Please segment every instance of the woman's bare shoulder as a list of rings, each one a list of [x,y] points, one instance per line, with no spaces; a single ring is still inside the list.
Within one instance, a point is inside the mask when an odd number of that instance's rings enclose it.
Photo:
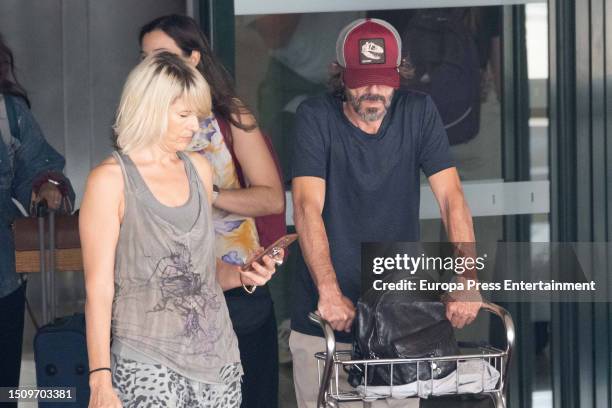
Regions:
[[[200,153],[196,152],[185,152],[199,172],[202,171],[208,172],[212,171],[212,168],[210,163],[206,157]]]
[[[109,156],[91,170],[90,175],[89,173],[87,185],[96,184],[94,185],[103,184],[110,188],[115,187],[123,188],[123,179],[121,167],[117,160],[114,156]]]
[[[208,160],[205,156],[199,153],[195,152],[185,152],[190,159],[194,166],[200,178],[205,185],[207,185],[212,182],[212,175],[213,173],[212,166]]]

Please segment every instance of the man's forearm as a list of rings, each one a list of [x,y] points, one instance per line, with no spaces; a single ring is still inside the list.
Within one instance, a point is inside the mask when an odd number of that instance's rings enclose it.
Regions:
[[[320,214],[313,210],[296,206],[294,213],[295,223],[296,229],[300,237],[300,246],[305,260],[315,284],[319,291],[319,296],[330,293],[335,293],[340,291],[334,269],[331,260],[328,238],[327,237],[323,220]]]
[[[236,189],[222,189],[214,203],[214,206],[225,211],[232,213],[250,217],[281,213],[284,209],[284,205],[283,192],[272,187],[262,186],[252,186],[252,187]]]
[[[468,257],[473,258],[477,257],[475,243],[475,239],[471,214],[468,206],[462,193],[455,196],[449,199],[443,209],[442,214],[443,222],[446,228],[449,241],[453,244],[456,256],[461,257]],[[465,277],[471,279],[477,279],[476,270],[467,270],[464,274]]]

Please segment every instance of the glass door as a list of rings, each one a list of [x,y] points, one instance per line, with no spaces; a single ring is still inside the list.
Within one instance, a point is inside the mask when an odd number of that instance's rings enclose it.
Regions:
[[[549,168],[548,65],[548,4],[544,1],[457,1],[439,0],[427,3],[459,18],[463,37],[452,39],[454,48],[466,54],[475,49],[474,59],[458,67],[477,91],[475,100],[465,103],[473,110],[472,126],[455,126],[445,106],[444,94],[432,94],[445,124],[467,200],[472,212],[477,241],[493,244],[501,241],[550,242],[549,214],[550,210]],[[310,97],[327,91],[330,63],[335,61],[335,42],[340,29],[357,18],[368,17],[382,18],[393,24],[404,38],[405,58],[419,53],[419,31],[414,29],[416,20],[424,11],[418,1],[323,1],[295,2],[234,0],[233,44],[216,41],[216,48],[226,53],[231,48],[238,94],[255,114],[263,131],[270,136],[279,155],[289,191],[289,174],[295,112],[300,103]],[[507,305],[517,321],[519,349],[513,363],[511,385],[511,405],[517,407],[552,407],[550,344],[550,307],[523,305]],[[421,190],[421,222],[422,240],[432,242],[446,240],[437,205],[424,178]],[[291,259],[271,285],[281,331],[287,329],[290,303]],[[484,320],[469,330],[467,335],[489,335],[490,323]],[[467,86],[450,86],[446,92],[454,92],[455,100],[461,100]],[[285,397],[291,394],[291,382],[280,379]],[[281,350],[281,361],[287,361],[291,358],[287,350]],[[289,198],[288,203],[288,224],[293,224]],[[403,86],[418,86],[419,78]],[[531,255],[535,260],[540,255],[534,250]],[[290,376],[290,366],[286,366],[285,375]]]

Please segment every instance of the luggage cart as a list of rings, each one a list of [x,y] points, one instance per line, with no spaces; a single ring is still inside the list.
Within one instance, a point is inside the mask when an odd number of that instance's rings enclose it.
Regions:
[[[416,391],[415,397],[426,398],[433,396],[445,396],[465,394],[485,394],[491,396],[496,408],[506,408],[507,404],[506,400],[508,368],[515,341],[515,329],[511,315],[503,307],[490,303],[484,303],[481,309],[500,318],[505,328],[506,340],[506,349],[500,349],[487,345],[458,342],[462,354],[452,356],[420,358],[372,359],[351,360],[351,350],[337,351],[334,332],[329,323],[314,313],[309,314],[310,321],[320,325],[324,333],[326,350],[315,354],[318,367],[319,389],[316,408],[335,408],[344,402],[363,401],[364,408],[369,408],[374,400],[397,397],[397,391],[401,385],[393,384],[393,368],[400,364],[414,364],[417,368],[417,378],[414,384]],[[388,391],[380,392],[380,387],[374,387],[367,384],[368,368],[377,365],[388,365],[390,372],[391,384],[387,387]],[[346,371],[352,367],[363,371],[365,383],[356,389],[344,390],[339,387],[339,375],[342,370]],[[438,362],[456,362],[456,368],[449,390],[449,381],[445,381],[445,387],[440,387],[434,377],[434,371]],[[474,378],[474,372],[470,373],[471,386],[467,392],[463,385],[461,368],[468,365],[480,367],[480,385],[478,381],[478,375]],[[485,372],[490,367],[499,373],[499,378],[492,385],[486,386]],[[426,370],[430,371],[428,379],[421,380],[421,374]],[[379,391],[373,394],[367,391],[375,388]]]

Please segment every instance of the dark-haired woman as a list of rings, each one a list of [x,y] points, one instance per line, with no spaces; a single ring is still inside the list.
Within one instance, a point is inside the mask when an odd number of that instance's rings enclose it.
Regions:
[[[282,184],[270,152],[253,116],[237,97],[230,76],[214,55],[205,36],[192,18],[178,15],[169,15],[157,19],[145,25],[141,30],[139,39],[143,56],[165,51],[180,55],[199,70],[210,85],[212,97],[213,115],[201,119],[200,125],[201,131],[195,136],[190,149],[198,151],[207,158],[214,168],[215,197],[213,203],[213,217],[215,225],[215,250],[217,258],[232,264],[243,264],[249,253],[261,246],[253,217],[284,212],[284,204]],[[276,321],[268,288],[264,286],[256,289],[247,287],[230,290],[225,293],[234,328],[237,333],[242,364],[245,372],[242,385],[242,407],[254,408],[259,407],[273,408],[277,406],[278,382],[278,358]],[[226,129],[226,137],[231,137],[235,160],[221,132],[222,128]],[[247,187],[242,188],[237,166],[241,167]]]
[[[0,385],[8,387],[17,387],[19,382],[26,284],[17,274],[15,268],[15,251],[11,225],[14,219],[21,215],[11,198],[15,198],[26,210],[33,201],[46,200],[50,208],[58,209],[63,205],[70,207],[74,199],[74,193],[68,181],[61,173],[64,166],[64,158],[47,143],[41,130],[30,110],[30,105],[26,92],[14,76],[13,54],[0,35],[0,230],[0,348],[4,356],[0,361]]]

